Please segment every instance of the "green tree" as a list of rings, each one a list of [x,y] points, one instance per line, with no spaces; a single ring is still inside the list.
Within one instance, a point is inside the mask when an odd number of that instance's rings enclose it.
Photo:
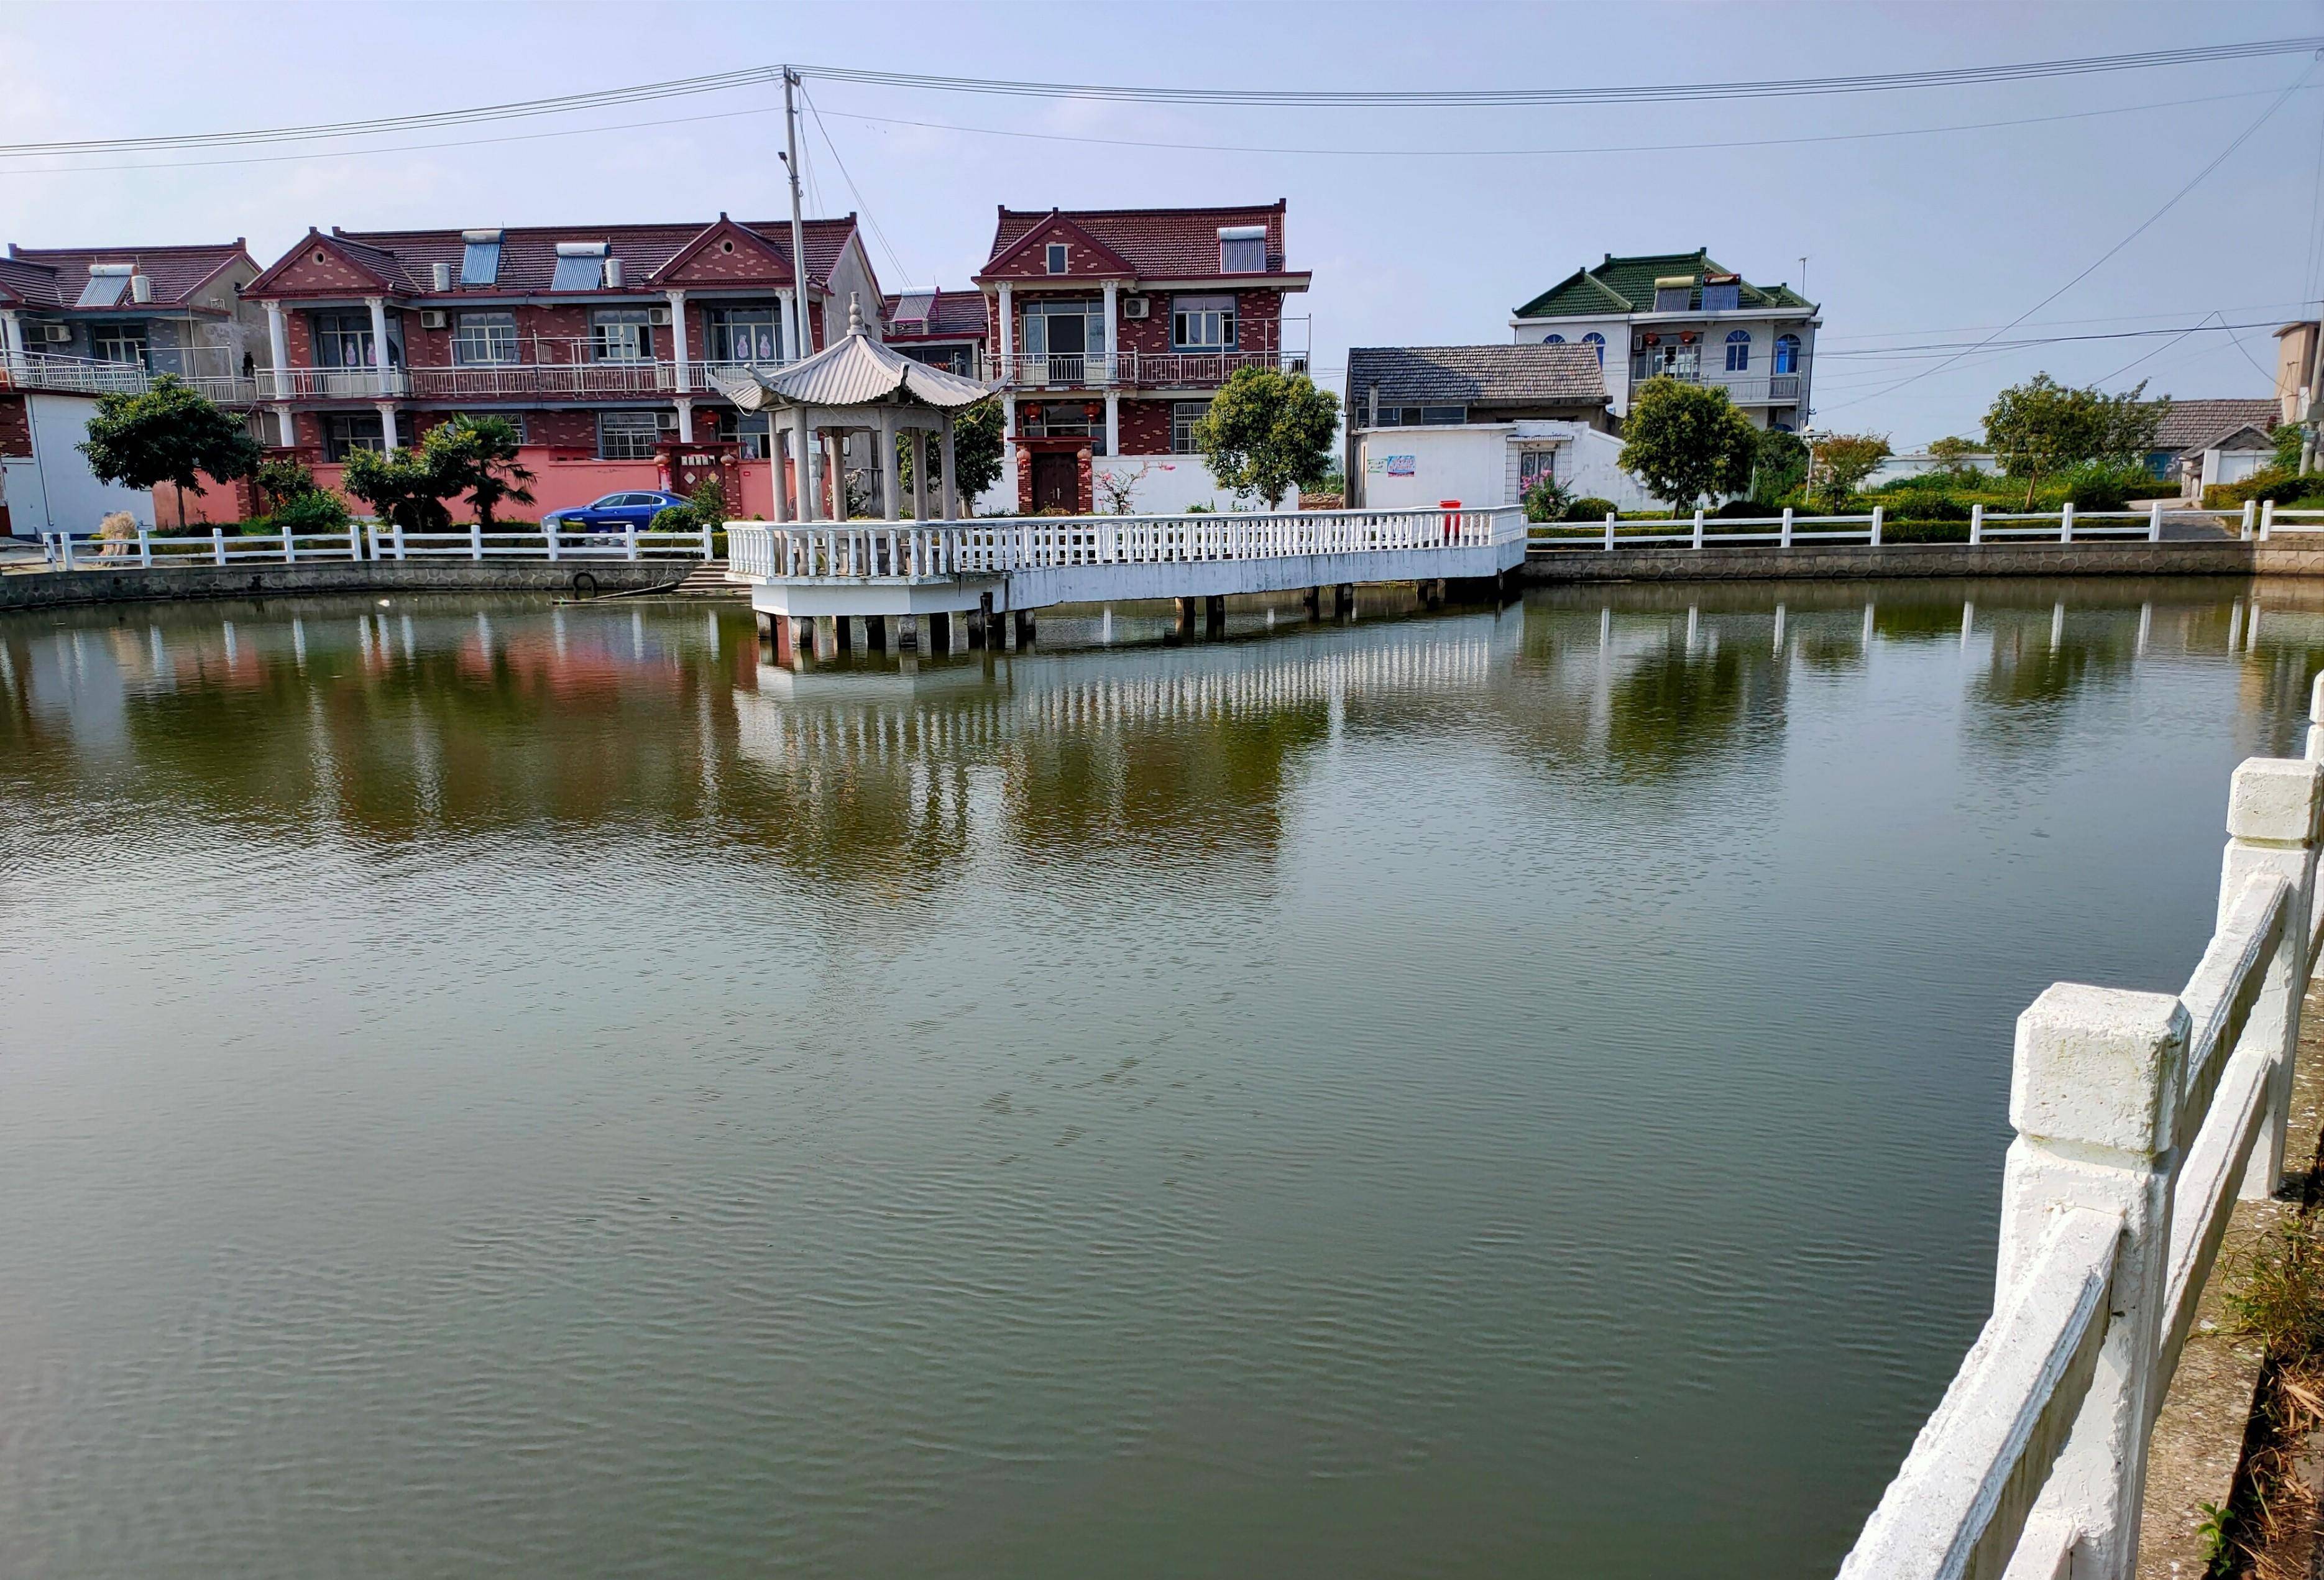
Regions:
[[[1804,487],[1810,465],[1809,447],[1795,432],[1772,427],[1758,431],[1756,442],[1754,473],[1748,498],[1763,506],[1779,506],[1784,499]]]
[[[1333,467],[1332,444],[1339,421],[1339,398],[1316,387],[1305,374],[1285,374],[1266,369],[1244,368],[1229,379],[1193,430],[1194,443],[1222,485],[1236,493],[1257,494],[1274,510],[1292,485],[1316,488]]]
[[[281,457],[263,461],[255,469],[254,480],[263,505],[270,509],[278,508],[293,499],[318,492],[318,485],[309,467],[294,457]]]
[[[1827,434],[1819,436],[1811,446],[1810,482],[1814,490],[1835,506],[1845,500],[1892,452],[1888,436],[1871,434]]]
[[[2304,430],[2300,423],[2290,423],[2278,426],[2271,430],[2269,436],[2273,448],[2273,467],[2288,475],[2298,473],[2305,436]]]
[[[1676,509],[1691,509],[1707,496],[1744,494],[1751,485],[1760,432],[1731,404],[1725,390],[1658,376],[1637,387],[1623,428],[1625,441],[1618,464],[1645,483],[1650,492]]]
[[[973,511],[973,501],[999,481],[1002,467],[1003,437],[1001,407],[998,396],[977,403],[954,413],[954,456],[960,476],[958,489],[960,508]],[[932,434],[927,446],[932,504],[943,476],[941,444]],[[908,439],[899,434],[899,446],[901,486],[908,493],[913,478]]]
[[[383,452],[355,449],[346,456],[342,483],[347,493],[365,502],[383,521],[411,531],[439,531],[450,526],[450,516],[443,502],[449,493],[438,472],[419,451],[399,448]]]
[[[201,475],[225,483],[250,476],[259,465],[262,448],[243,423],[173,375],[161,374],[143,393],[101,395],[79,448],[97,479],[134,488],[148,490],[166,482],[174,487],[180,522],[185,519],[184,496],[187,489],[202,497]]]
[[[2039,482],[2056,472],[2085,463],[2126,466],[2139,463],[2151,447],[2169,402],[2143,400],[2144,383],[2119,394],[2107,395],[2092,387],[2065,387],[2043,372],[2025,383],[2002,390],[1983,420],[1987,441],[2008,476],[2026,480],[2024,508],[2032,509]]]
[[[456,498],[466,494],[473,502],[479,528],[487,532],[493,529],[495,510],[503,501],[530,505],[535,500],[530,487],[535,475],[517,463],[521,439],[514,425],[503,417],[456,414],[427,433],[419,450],[423,464],[435,475],[441,498]]]

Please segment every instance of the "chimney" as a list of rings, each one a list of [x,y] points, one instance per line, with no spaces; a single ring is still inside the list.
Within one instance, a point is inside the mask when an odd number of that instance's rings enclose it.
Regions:
[[[604,282],[607,289],[617,290],[622,287],[622,264],[619,258],[609,255],[605,260],[604,269]]]
[[[141,273],[132,273],[130,280],[132,300],[138,303],[150,303],[152,298],[152,279]]]

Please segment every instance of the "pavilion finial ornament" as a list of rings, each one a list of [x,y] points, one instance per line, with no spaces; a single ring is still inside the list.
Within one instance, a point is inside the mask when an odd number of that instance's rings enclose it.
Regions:
[[[849,333],[853,336],[861,336],[866,333],[858,294],[851,291],[850,303]]]

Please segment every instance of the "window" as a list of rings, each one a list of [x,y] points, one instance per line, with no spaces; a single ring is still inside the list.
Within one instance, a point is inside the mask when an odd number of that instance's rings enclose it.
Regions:
[[[593,357],[599,362],[641,362],[652,360],[654,353],[649,314],[645,309],[603,310],[593,315]]]
[[[742,413],[732,409],[722,409],[715,416],[715,438],[720,441],[739,443],[743,458],[762,459],[766,457],[770,419],[768,412]]]
[[[1801,340],[1797,335],[1787,333],[1777,337],[1775,346],[1773,372],[1778,374],[1797,374],[1801,352]]]
[[[377,412],[331,412],[324,415],[325,452],[327,460],[335,464],[344,462],[351,452],[357,450],[382,451],[385,448],[383,420]]]
[[[1518,495],[1520,499],[1538,483],[1554,480],[1554,448],[1545,447],[1521,449],[1518,454]]]
[[[1231,294],[1175,297],[1173,303],[1172,329],[1174,349],[1219,351],[1233,349],[1237,339],[1237,299]]]
[[[1194,426],[1208,412],[1210,403],[1206,402],[1182,402],[1172,404],[1172,454],[1185,455],[1199,453],[1193,436]]]
[[[526,416],[521,412],[495,411],[454,412],[447,415],[464,417],[472,420],[492,418],[504,422],[513,429],[520,445],[530,443]]]
[[[496,282],[502,244],[502,232],[496,230],[474,230],[464,232],[464,252],[459,283],[464,286],[491,286]]]
[[[1726,370],[1729,372],[1744,372],[1748,370],[1750,364],[1751,337],[1748,331],[1738,329],[1729,333],[1726,338]]]
[[[1605,358],[1605,337],[1600,333],[1593,331],[1582,336],[1582,343],[1592,346],[1596,352],[1598,362],[1602,369]]]
[[[897,346],[904,355],[925,365],[966,376],[971,374],[971,347],[954,346]]]
[[[514,314],[508,312],[464,313],[459,316],[453,344],[454,365],[464,366],[512,365],[520,361]]]
[[[604,411],[599,415],[599,458],[609,460],[638,460],[652,458],[659,432],[658,413],[648,411]]]
[[[1552,333],[1545,337],[1544,344],[1565,344],[1564,337],[1559,334]]]
[[[134,268],[128,264],[92,264],[85,285],[74,305],[78,308],[110,307],[119,304]]]
[[[1046,271],[1051,274],[1065,274],[1067,271],[1067,245],[1062,243],[1049,243],[1046,249]]]
[[[1106,349],[1106,328],[1102,300],[1092,299],[1036,300],[1027,304],[1024,312],[1023,352],[1028,356],[1076,357],[1085,355],[1103,355]]]
[[[1393,406],[1384,404],[1379,407],[1379,427],[1404,427],[1431,425],[1458,425],[1467,422],[1468,415],[1466,406],[1444,404]]]
[[[1220,227],[1218,234],[1220,247],[1220,273],[1227,274],[1264,273],[1267,269],[1267,228],[1263,226]]]
[[[771,307],[715,309],[710,315],[711,357],[713,361],[774,363],[781,361],[781,333],[777,309]]]
[[[1048,402],[1021,406],[1019,432],[1024,438],[1067,438],[1089,439],[1094,455],[1105,455],[1103,419],[1101,411],[1095,411],[1081,402]]]
[[[148,364],[149,339],[146,324],[135,320],[98,324],[91,329],[94,357],[101,362],[143,366]]]
[[[367,312],[318,312],[314,318],[314,352],[318,366],[337,368],[361,368],[374,365],[374,345],[373,321]]]
[[[595,291],[603,284],[608,243],[558,243],[556,246],[556,262],[550,289],[555,291]]]

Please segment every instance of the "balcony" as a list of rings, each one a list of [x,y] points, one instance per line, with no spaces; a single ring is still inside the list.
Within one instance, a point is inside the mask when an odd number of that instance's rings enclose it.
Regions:
[[[1807,377],[1807,358],[1801,358],[1796,370],[1779,373],[1729,372],[1720,369],[1705,369],[1697,363],[1665,364],[1652,354],[1632,357],[1629,374],[1633,385],[1658,376],[1724,389],[1734,404],[1746,406],[1797,404]]]
[[[173,369],[149,369],[140,365],[36,354],[0,356],[0,388],[88,394],[139,393],[150,388],[154,378]],[[176,374],[186,383],[221,405],[251,405],[260,398],[256,380],[222,374]]]
[[[384,375],[371,368],[290,369],[277,390],[269,383],[272,399],[318,400],[409,398],[456,401],[673,399],[680,395],[722,397],[715,374],[742,365],[690,361],[682,373],[671,360],[611,360],[391,367]]]
[[[1304,373],[1307,367],[1307,353],[1286,351],[1191,352],[1027,355],[993,359],[993,368],[1014,388],[1032,390],[1075,390],[1187,388],[1215,389],[1245,367],[1287,373]]]

